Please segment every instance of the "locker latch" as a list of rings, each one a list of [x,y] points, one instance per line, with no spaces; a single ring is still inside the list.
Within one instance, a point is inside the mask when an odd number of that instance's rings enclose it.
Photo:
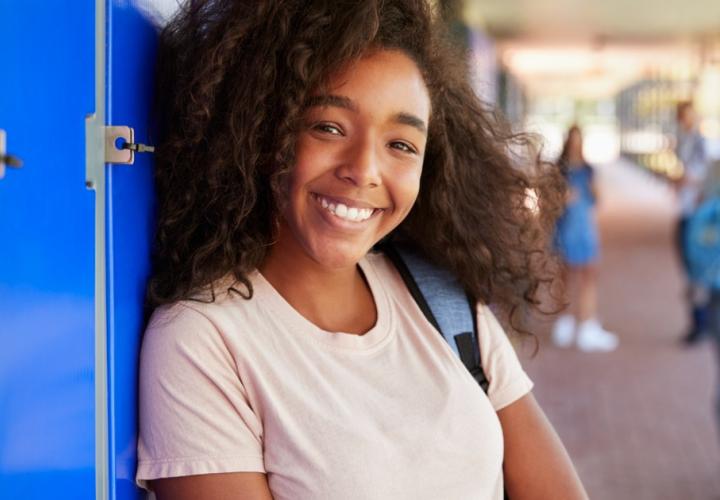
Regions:
[[[6,167],[17,168],[22,167],[23,163],[21,159],[16,156],[8,154],[6,151],[6,132],[0,128],[0,179],[4,178]]]
[[[106,144],[105,151],[105,162],[116,164],[133,164],[135,153],[153,153],[155,147],[139,143],[135,143],[134,138],[134,129],[126,126],[107,126],[105,129],[105,140]]]

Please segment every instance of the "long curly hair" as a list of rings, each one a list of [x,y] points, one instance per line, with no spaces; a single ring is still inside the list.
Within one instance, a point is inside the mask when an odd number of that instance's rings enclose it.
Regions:
[[[158,216],[153,273],[147,294],[151,307],[190,298],[200,290],[210,290],[214,300],[218,280],[231,273],[235,281],[229,289],[250,299],[253,290],[248,276],[264,259],[276,233],[273,221],[294,162],[295,143],[306,101],[334,71],[376,49],[398,49],[415,61],[423,75],[430,95],[432,109],[419,195],[412,211],[390,237],[410,242],[430,259],[450,269],[473,297],[507,310],[512,319],[528,306],[540,308],[540,286],[553,280],[548,238],[561,206],[562,177],[530,155],[520,154],[533,146],[528,136],[516,134],[477,97],[469,81],[464,55],[448,43],[439,19],[424,0],[189,0],[160,34],[157,87],[160,140],[156,155],[156,181]]]

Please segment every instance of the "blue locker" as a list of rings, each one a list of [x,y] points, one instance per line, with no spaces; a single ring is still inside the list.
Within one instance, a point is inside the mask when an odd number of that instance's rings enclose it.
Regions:
[[[109,390],[109,448],[110,465],[109,498],[126,500],[142,498],[134,484],[137,424],[136,418],[137,358],[144,317],[143,304],[146,280],[149,272],[149,259],[152,234],[153,196],[151,155],[136,153],[134,165],[112,165],[106,169],[107,201],[107,291]],[[126,125],[134,128],[136,142],[154,144],[151,123],[152,90],[157,32],[156,2],[139,2],[115,1],[110,3],[107,14],[108,28],[108,79],[107,124]]]
[[[49,498],[53,491],[57,498],[91,498],[95,490],[94,375],[94,193],[85,188],[85,115],[94,109],[94,4],[92,0],[66,2],[34,0],[19,2],[0,0],[2,72],[0,79],[0,128],[6,131],[7,150],[24,160],[23,169],[6,171],[0,182],[0,342],[3,347],[0,351],[0,499]]]
[[[175,3],[159,0],[0,0],[0,55],[0,127],[6,134],[7,151],[23,159],[22,169],[7,169],[0,183],[0,446],[0,499],[135,499],[145,497],[134,485],[137,414],[136,401],[138,349],[144,321],[143,298],[148,273],[153,217],[152,172],[150,155],[136,155],[134,165],[105,165],[104,160],[104,124],[133,126],[137,142],[153,143],[150,120],[153,68],[159,12]]]

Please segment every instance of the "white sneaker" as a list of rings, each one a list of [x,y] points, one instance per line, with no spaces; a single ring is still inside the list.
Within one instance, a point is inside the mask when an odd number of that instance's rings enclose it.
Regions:
[[[619,339],[615,334],[604,329],[597,320],[591,319],[585,321],[579,325],[578,332],[577,345],[580,350],[584,352],[591,352],[595,351],[602,352],[609,352],[615,350],[619,344]]]
[[[571,346],[574,340],[576,323],[574,316],[567,314],[562,314],[555,322],[552,329],[552,341],[557,347],[566,348]]]

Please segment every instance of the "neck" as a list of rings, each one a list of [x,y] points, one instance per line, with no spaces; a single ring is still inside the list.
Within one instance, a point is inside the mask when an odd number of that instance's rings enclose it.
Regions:
[[[584,162],[582,155],[575,153],[569,153],[567,157],[567,163],[575,165],[580,164]]]
[[[279,252],[271,251],[260,267],[260,271],[282,296],[292,296],[305,294],[309,300],[321,299],[328,295],[336,293],[346,293],[354,287],[359,272],[356,266],[338,269],[328,269],[318,264],[305,255],[294,256],[291,260]]]
[[[320,328],[327,331],[360,334],[367,332],[376,322],[376,312],[372,294],[358,266],[354,265],[341,268],[327,268],[315,261],[302,250],[293,252],[279,251],[280,246],[275,245],[261,265],[259,270],[280,295],[303,316]]]

